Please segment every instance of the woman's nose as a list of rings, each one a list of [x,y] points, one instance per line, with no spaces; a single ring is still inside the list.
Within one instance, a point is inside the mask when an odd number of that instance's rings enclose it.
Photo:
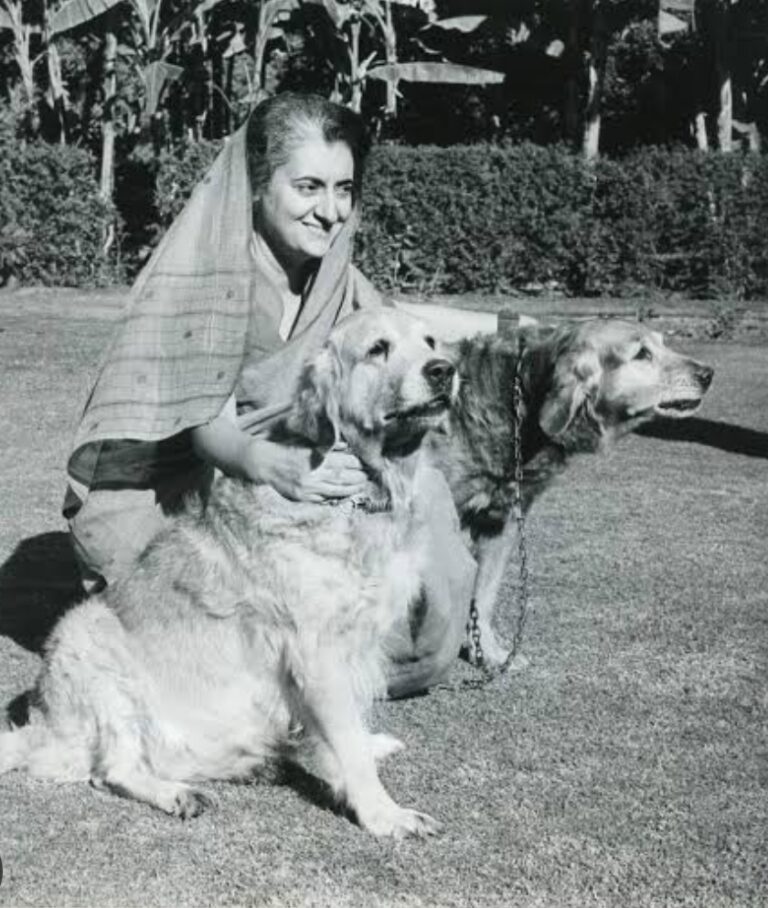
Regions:
[[[316,216],[323,221],[329,223],[335,223],[339,218],[339,213],[337,200],[333,191],[329,189],[321,194],[317,201],[315,212]]]

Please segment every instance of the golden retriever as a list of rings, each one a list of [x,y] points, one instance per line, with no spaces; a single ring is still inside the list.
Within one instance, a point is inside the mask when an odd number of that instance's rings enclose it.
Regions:
[[[454,370],[416,319],[387,309],[353,315],[336,327],[325,347],[303,373],[287,428],[299,435],[329,444],[342,435],[371,476],[370,506],[301,504],[286,500],[270,487],[220,477],[203,511],[192,507],[147,547],[128,578],[65,614],[50,638],[29,725],[0,734],[0,772],[21,767],[44,779],[89,780],[97,787],[138,800],[183,819],[197,815],[209,801],[193,783],[246,777],[270,756],[287,756],[313,771],[332,788],[366,830],[378,836],[428,835],[439,829],[431,816],[397,805],[380,782],[374,761],[402,747],[396,739],[368,732],[364,716],[374,697],[385,693],[385,639],[395,623],[407,620],[408,606],[417,595],[427,530],[416,492],[425,462],[420,440],[445,414],[456,389]]]
[[[571,453],[598,451],[604,441],[622,435],[657,415],[685,417],[697,409],[714,376],[712,368],[667,349],[661,335],[639,324],[615,320],[591,320],[547,329],[534,324],[520,328],[510,337],[483,335],[454,344],[450,355],[460,374],[460,395],[451,410],[449,430],[435,432],[432,441],[437,460],[448,480],[461,521],[471,539],[478,566],[474,592],[484,660],[490,668],[504,663],[508,653],[492,631],[492,616],[516,532],[514,513],[514,442],[513,385],[516,368],[522,383],[523,511],[527,510],[534,499],[564,467]]]

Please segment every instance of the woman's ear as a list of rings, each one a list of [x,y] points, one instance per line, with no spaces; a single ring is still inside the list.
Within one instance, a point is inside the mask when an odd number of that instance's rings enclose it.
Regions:
[[[602,368],[597,353],[592,350],[584,350],[567,357],[555,365],[550,386],[543,401],[539,416],[539,425],[548,437],[556,439],[564,434],[572,424],[582,407],[596,401],[602,375]]]
[[[335,350],[327,343],[317,355],[303,369],[300,375],[293,408],[288,418],[288,428],[307,439],[322,447],[331,446],[339,440],[340,433],[339,400],[339,387],[341,379],[341,365]]]

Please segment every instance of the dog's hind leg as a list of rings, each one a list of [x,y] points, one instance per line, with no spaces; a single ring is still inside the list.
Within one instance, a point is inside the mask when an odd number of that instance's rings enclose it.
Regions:
[[[201,792],[183,783],[164,780],[160,779],[148,772],[137,769],[111,767],[108,771],[94,775],[91,780],[95,788],[108,791],[119,796],[143,802],[170,815],[186,820],[199,815],[211,804],[211,800]]]
[[[109,746],[102,751],[91,778],[91,784],[97,789],[109,791],[117,795],[142,802],[180,819],[189,819],[202,813],[211,803],[210,799],[199,791],[180,781],[160,779],[142,759],[141,750],[123,737],[119,740],[113,737]]]
[[[374,835],[401,837],[411,835],[424,836],[436,833],[440,826],[432,817],[414,810],[400,807],[389,795],[378,777],[375,760],[376,747],[372,736],[365,727],[348,673],[339,663],[338,654],[315,655],[307,669],[312,681],[297,686],[298,700],[306,732],[314,739],[317,770],[352,810],[361,826]]]
[[[155,702],[146,690],[141,691],[134,678],[130,684],[120,683],[121,679],[112,678],[92,700],[96,718],[97,736],[90,782],[96,788],[145,803],[173,816],[186,819],[199,815],[210,803],[207,797],[180,780],[160,777],[155,767],[155,759],[170,747],[178,746],[175,736],[158,715]]]
[[[508,652],[498,639],[492,625],[492,621],[498,598],[499,591],[509,562],[517,531],[516,521],[510,515],[501,532],[494,536],[481,537],[477,543],[477,558],[478,566],[474,591],[474,600],[478,616],[478,626],[484,661],[490,667],[500,666],[506,660]],[[476,656],[471,636],[468,645],[470,656]]]

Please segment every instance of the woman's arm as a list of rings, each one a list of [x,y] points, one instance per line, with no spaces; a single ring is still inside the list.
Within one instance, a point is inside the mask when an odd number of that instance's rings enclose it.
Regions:
[[[260,484],[269,484],[285,497],[292,500],[317,502],[335,498],[342,498],[362,492],[367,485],[367,478],[357,458],[341,448],[330,450],[317,467],[312,467],[313,449],[283,445],[265,438],[252,436],[240,430],[232,420],[225,407],[224,411],[211,422],[193,429],[191,433],[193,447],[198,456],[217,467],[226,474]]]

